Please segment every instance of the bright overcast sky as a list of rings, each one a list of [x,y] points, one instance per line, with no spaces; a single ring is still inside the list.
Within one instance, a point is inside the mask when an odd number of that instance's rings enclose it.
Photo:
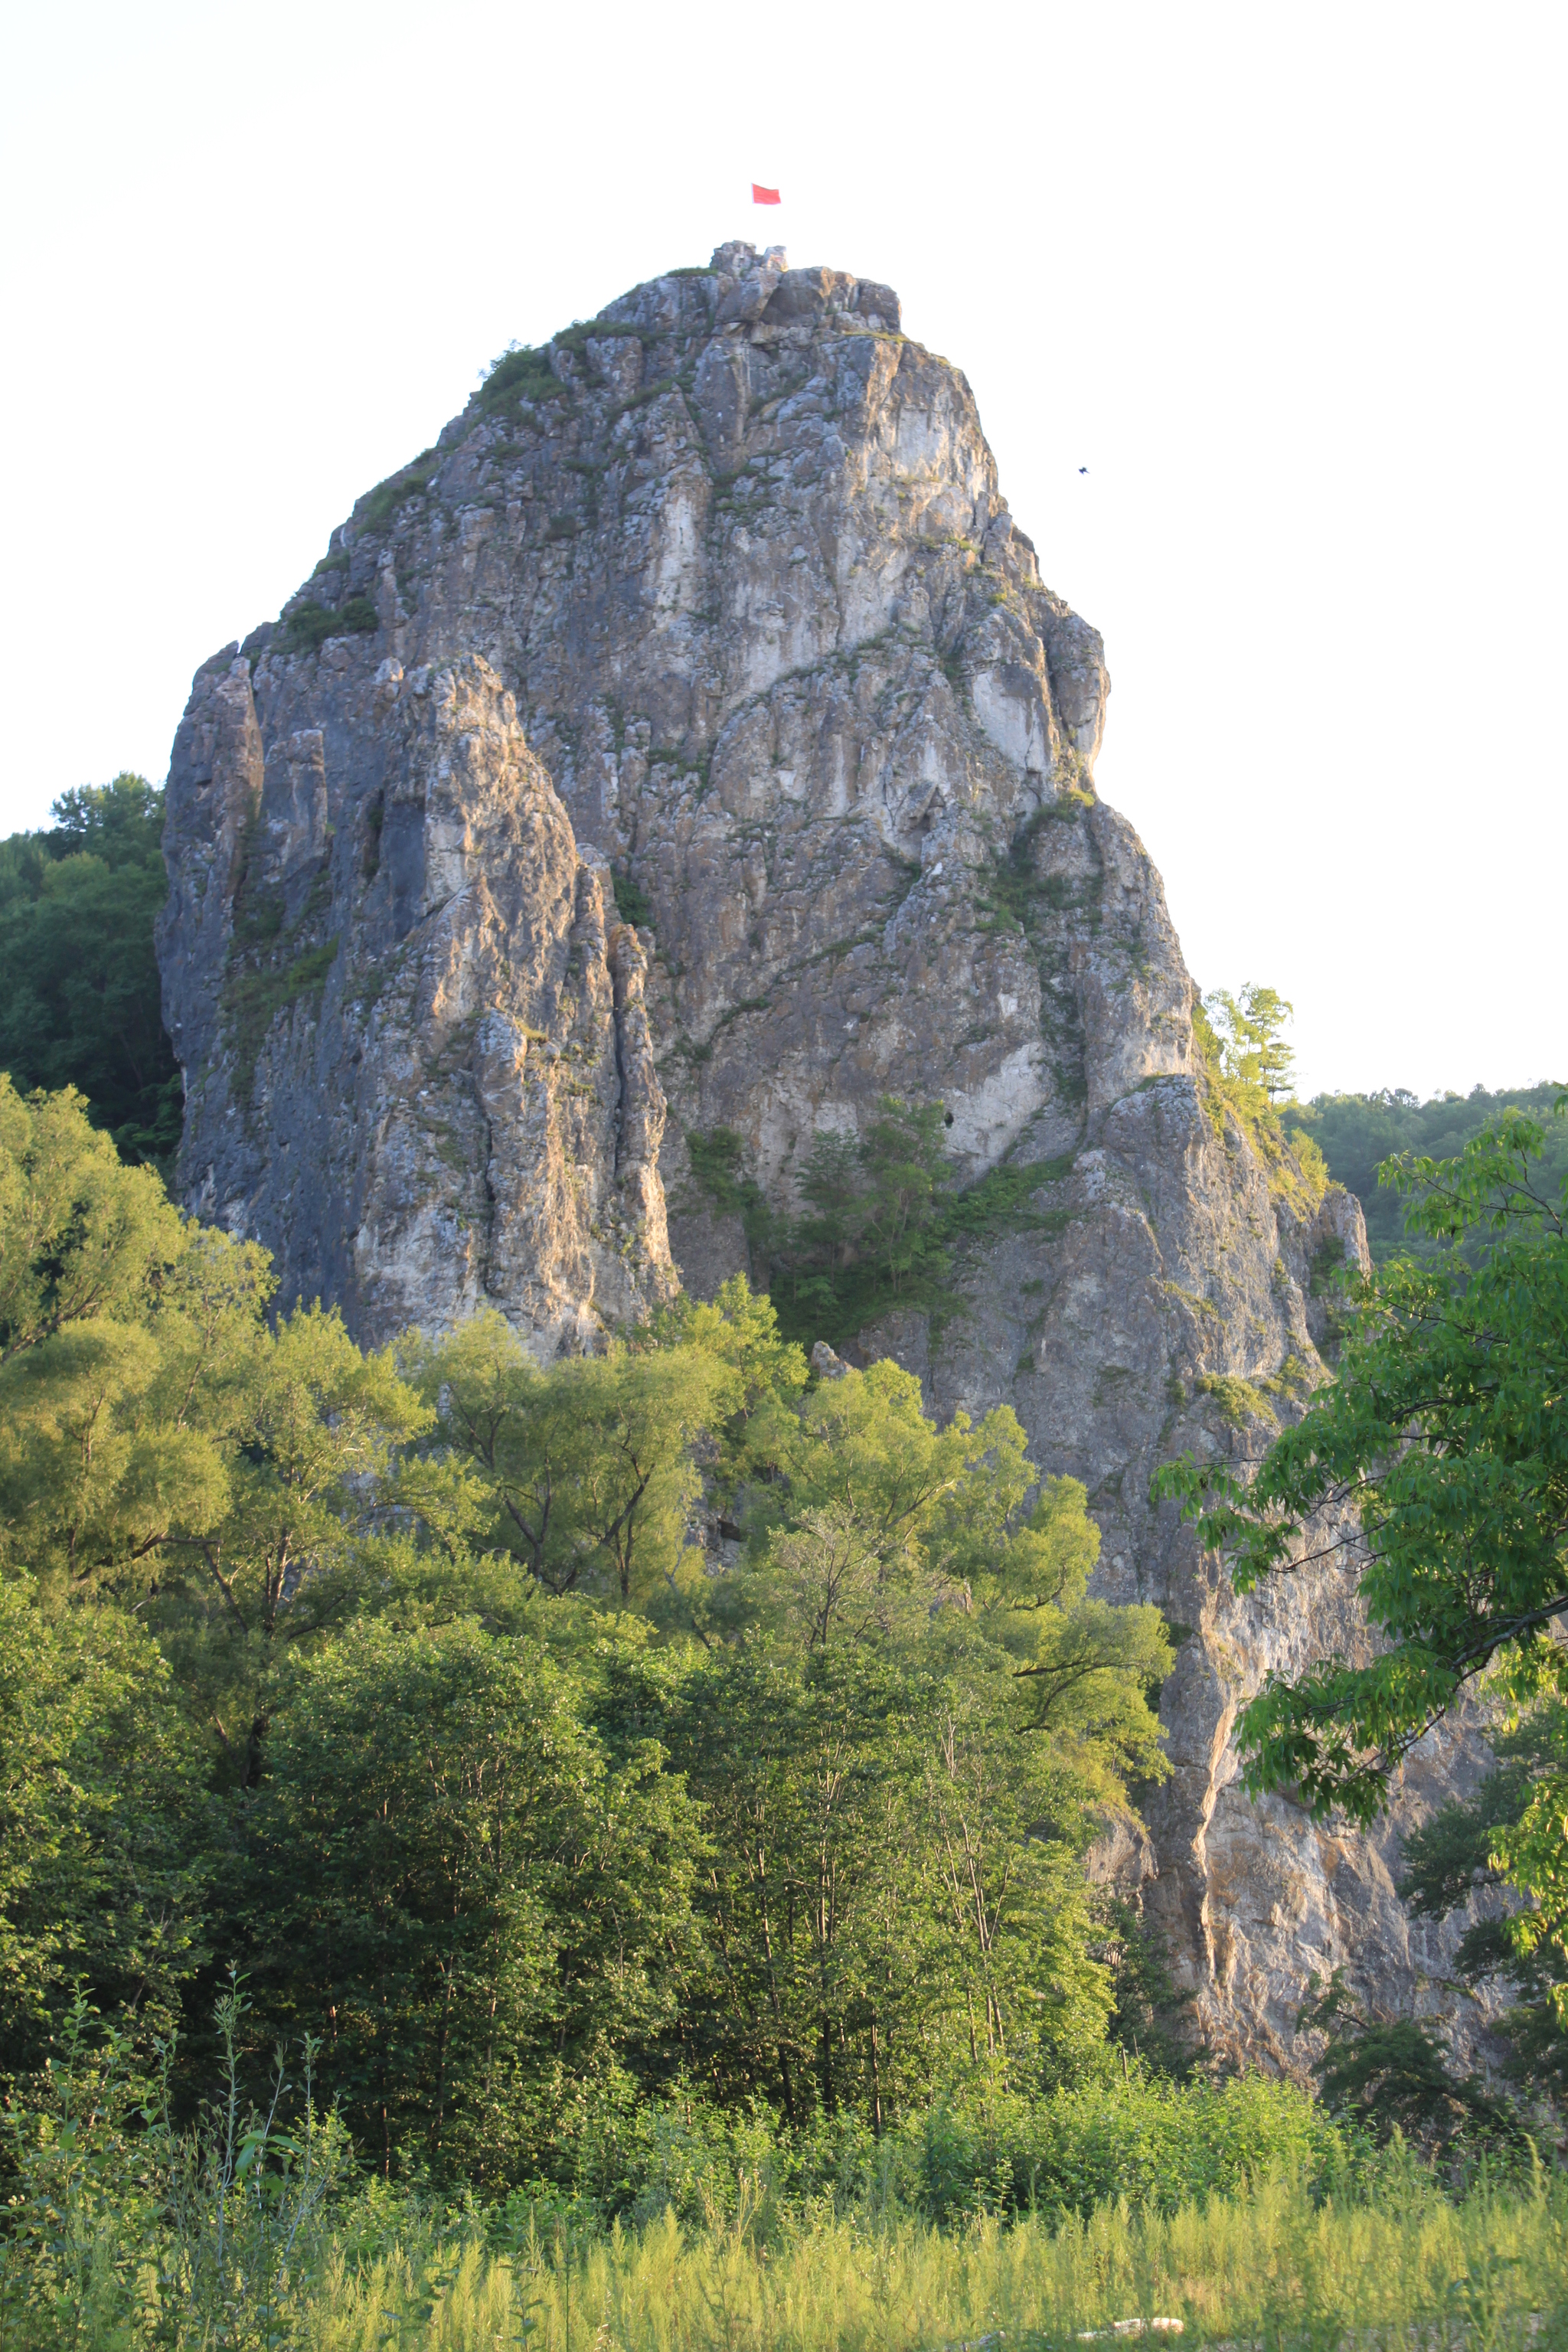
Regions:
[[[12,11],[0,85],[8,361],[0,385],[11,463],[3,631],[10,667],[0,830],[38,823],[59,791],[130,766],[161,779],[193,668],[279,607],[361,491],[432,440],[495,352],[589,314],[626,287],[740,234],[896,285],[908,331],[967,370],[1015,515],[1037,543],[1043,576],[1104,632],[1114,688],[1100,787],[1137,824],[1160,867],[1191,966],[1205,987],[1267,979],[1294,1000],[1304,1088],[1510,1085],[1568,1074],[1563,987],[1564,844],[1563,13],[1558,6],[1027,5],[973,13],[864,5],[589,7],[273,0],[264,8],[118,3]],[[752,178],[783,187],[780,211],[752,210]]]

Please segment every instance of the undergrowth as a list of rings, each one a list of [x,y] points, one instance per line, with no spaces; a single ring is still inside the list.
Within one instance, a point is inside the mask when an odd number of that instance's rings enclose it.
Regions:
[[[305,2191],[300,2156],[274,2158],[276,2222],[238,2158],[262,2130],[257,2116],[236,2142],[217,2116],[185,2157],[169,2141],[131,2179],[85,2162],[50,2176],[58,2199],[35,2228],[12,2206],[0,2268],[0,2329],[15,2350],[301,2347],[325,2352],[497,2347],[526,2340],[542,2352],[927,2352],[963,2342],[1065,2350],[1091,2331],[1138,2333],[1162,2319],[1195,2341],[1322,2348],[1374,2334],[1380,2348],[1559,2347],[1568,2340],[1568,2188],[1534,2161],[1500,2175],[1481,2166],[1452,2194],[1403,2147],[1335,2171],[1288,2154],[1209,2187],[1176,2177],[1157,2196],[1115,2194],[1074,2206],[1046,2199],[1007,2214],[984,2190],[943,2227],[906,2201],[897,2149],[884,2144],[803,2198],[785,2195],[765,2159],[708,2169],[628,2224],[541,2185],[489,2208],[372,2179],[344,2185],[284,2243]],[[191,2262],[188,2249],[213,2249],[226,2198],[238,2221],[226,2266]],[[1290,2095],[1282,2086],[1245,2084],[1203,2094],[1212,2105]],[[181,2161],[197,2193],[183,2209],[163,2194]]]

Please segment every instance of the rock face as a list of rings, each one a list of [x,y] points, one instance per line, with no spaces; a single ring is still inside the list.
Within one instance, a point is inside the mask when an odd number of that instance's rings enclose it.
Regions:
[[[1293,2013],[1314,1977],[1335,1965],[1380,2005],[1447,2009],[1451,1932],[1416,1943],[1391,1887],[1398,1827],[1480,1769],[1484,1751],[1459,1737],[1412,1761],[1395,1823],[1372,1841],[1327,1832],[1281,1799],[1257,1806],[1239,1789],[1230,1727],[1268,1668],[1365,1643],[1344,1560],[1240,1603],[1147,1487],[1173,1453],[1255,1451],[1321,1373],[1322,1268],[1366,1247],[1354,1200],[1258,1151],[1211,1088],[1193,1033],[1194,989],[1147,853],[1091,786],[1109,691],[1100,637],[1040,582],[1033,546],[1010,519],[966,379],[900,332],[899,300],[886,287],[729,245],[710,264],[643,285],[541,351],[508,354],[433,448],[362,499],[283,616],[199,672],[171,769],[165,1001],[189,1088],[181,1176],[190,1205],[272,1245],[289,1289],[337,1298],[362,1333],[449,1321],[490,1297],[546,1349],[580,1344],[683,1277],[700,1292],[748,1262],[740,1221],[715,1215],[692,1173],[688,1135],[732,1129],[763,1192],[785,1199],[817,1129],[853,1130],[886,1091],[943,1103],[960,1174],[1037,1168],[1037,1222],[968,1259],[965,1311],[934,1347],[921,1318],[861,1335],[919,1371],[938,1411],[1013,1403],[1042,1468],[1082,1478],[1103,1532],[1101,1590],[1161,1604],[1182,1639],[1162,1704],[1173,1772],[1146,1806],[1150,1837],[1106,1854],[1163,1923],[1205,2032],[1221,2050],[1300,2069]],[[636,931],[607,918],[608,866]]]
[[[284,1296],[335,1299],[362,1337],[381,1340],[414,1322],[437,1331],[486,1303],[500,1306],[539,1354],[593,1343],[605,1318],[628,1318],[675,1288],[657,1161],[665,1117],[642,997],[647,963],[634,930],[616,917],[606,861],[576,845],[563,805],[524,740],[513,697],[476,653],[405,675],[398,662],[335,661],[330,646],[314,660],[309,713],[242,659],[221,656],[199,674],[171,761],[167,850],[172,888],[160,935],[167,1018],[187,1076],[182,1181],[188,1205],[274,1250]]]

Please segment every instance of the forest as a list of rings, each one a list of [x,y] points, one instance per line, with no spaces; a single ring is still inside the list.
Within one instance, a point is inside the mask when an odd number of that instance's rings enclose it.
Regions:
[[[497,1315],[367,1351],[321,1306],[279,1307],[266,1251],[183,1216],[164,1185],[179,1092],[156,1010],[157,794],[129,776],[60,803],[57,830],[0,845],[6,908],[0,1101],[0,2323],[17,2345],[378,2343],[932,2345],[984,2321],[1047,2341],[1158,2308],[1215,2335],[1369,2315],[1344,2301],[1346,2265],[1374,2265],[1389,2325],[1453,2313],[1454,2281],[1505,2277],[1541,2309],[1568,2301],[1568,2210],[1549,2167],[1568,2051],[1563,2031],[1564,1709],[1550,1630],[1563,1568],[1568,1285],[1552,1108],[1470,1097],[1441,1120],[1396,1097],[1288,1105],[1277,997],[1208,1000],[1211,1078],[1278,1147],[1293,1116],[1328,1158],[1394,1141],[1385,1187],[1410,1245],[1344,1291],[1339,1373],[1247,1480],[1174,1464],[1167,1486],[1244,1590],[1329,1494],[1355,1491],[1374,1542],[1363,1581],[1388,1659],[1331,1686],[1269,1687],[1243,1725],[1253,1780],[1368,1818],[1400,1751],[1479,1674],[1497,1717],[1497,1770],[1406,1843],[1403,1894],[1415,1920],[1443,1918],[1483,1885],[1505,1897],[1460,1949],[1471,1983],[1505,1990],[1500,2075],[1460,2075],[1430,2024],[1364,2015],[1336,1978],[1317,1990],[1318,2093],[1227,2069],[1203,2045],[1152,1930],[1085,1867],[1093,1842],[1169,1771],[1155,1711],[1177,1633],[1152,1609],[1093,1597],[1100,1537],[1077,1482],[1040,1475],[1010,1408],[936,1425],[915,1380],[889,1362],[812,1372],[791,1320],[745,1279],[542,1370]],[[889,1098],[856,1155],[820,1141],[804,1231],[762,1236],[824,1310],[877,1282],[916,1297],[1008,1201],[953,1194],[933,1113]],[[721,1139],[707,1181],[743,1181]]]

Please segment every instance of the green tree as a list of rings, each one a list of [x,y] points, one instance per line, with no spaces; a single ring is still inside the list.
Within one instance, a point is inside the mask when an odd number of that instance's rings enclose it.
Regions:
[[[702,1892],[710,1947],[722,1962],[712,1997],[713,2065],[732,2092],[769,2095],[796,2122],[853,2104],[875,2130],[974,2067],[1030,2085],[1069,2078],[1102,2049],[1114,1992],[1097,1954],[1081,1855],[1107,1810],[1127,1804],[1126,1776],[1164,1769],[1148,1693],[1172,1662],[1157,1612],[1112,1609],[1086,1598],[1100,1540],[1076,1481],[1047,1481],[1026,1509],[1035,1475],[1011,1412],[933,1426],[915,1380],[888,1361],[823,1382],[796,1404],[764,1402],[746,1433],[753,1449],[749,1547],[740,1567],[703,1580],[710,1623],[723,1633],[698,1671],[669,1737],[673,1755],[704,1804],[713,1849]]]
[[[146,1633],[116,1609],[52,1612],[42,1605],[29,1579],[0,1580],[0,2080],[7,2084],[43,2063],[51,2030],[69,2005],[72,1984],[80,1981],[100,2008],[134,2012],[144,2025],[167,2028],[177,2012],[180,1992],[201,1959],[207,1820],[204,1746],[184,1717],[168,1667]]]
[[[700,1481],[693,1444],[742,1409],[748,1383],[742,1361],[710,1343],[637,1349],[615,1340],[602,1356],[569,1359],[542,1370],[501,1318],[491,1311],[471,1319],[442,1344],[413,1349],[409,1364],[425,1394],[437,1404],[445,1440],[477,1468],[489,1498],[489,1541],[507,1548],[544,1591],[558,1596],[579,1591],[639,1606],[674,1583]]]
[[[146,1611],[240,1776],[259,1769],[258,1685],[274,1637],[318,1630],[334,1604],[341,1614],[385,1553],[374,1543],[382,1530],[413,1519],[438,1539],[463,1539],[480,1510],[459,1465],[407,1458],[435,1418],[385,1353],[365,1355],[319,1306],[267,1321],[272,1280],[265,1253],[180,1217],[153,1171],[121,1166],[109,1139],[90,1127],[74,1093],[21,1100],[0,1077],[0,1557],[32,1572],[52,1602],[127,1601]]]
[[[1545,1139],[1542,1167],[1549,1189],[1555,1189],[1568,1174],[1568,1125],[1552,1121],[1552,1106],[1560,1088],[1545,1086],[1493,1093],[1477,1086],[1468,1097],[1449,1092],[1423,1102],[1407,1090],[1395,1088],[1371,1095],[1320,1095],[1308,1104],[1291,1103],[1282,1115],[1293,1139],[1303,1135],[1321,1148],[1331,1178],[1358,1197],[1364,1210],[1370,1254],[1379,1264],[1396,1254],[1423,1255],[1430,1248],[1424,1234],[1407,1230],[1398,1188],[1380,1181],[1379,1168],[1404,1153],[1436,1158],[1456,1158],[1468,1139],[1493,1126],[1504,1112],[1520,1111],[1543,1124]],[[1475,1233],[1466,1251],[1473,1258],[1484,1244],[1484,1234]]]
[[[786,1399],[764,1402],[749,1432],[753,1473],[752,1548],[765,1542],[771,1528],[812,1507],[841,1507],[866,1523],[881,1541],[916,1549],[939,1530],[943,1557],[964,1542],[981,1548],[1001,1532],[1035,1482],[1022,1428],[1009,1407],[994,1408],[978,1427],[960,1411],[940,1431],[925,1413],[919,1380],[887,1359],[817,1384],[795,1409]]]
[[[1088,1595],[1088,1581],[1100,1555],[1100,1530],[1088,1515],[1086,1491],[1079,1480],[1046,1478],[1029,1511],[1004,1541],[994,1544],[989,1570],[970,1577],[981,1628],[1005,1658],[1017,1688],[1015,1725],[1047,1742],[1059,1764],[1070,1759],[1084,1803],[1125,1810],[1129,1783],[1155,1783],[1168,1769],[1150,1698],[1173,1668],[1174,1657],[1163,1619],[1152,1604],[1112,1604]]]
[[[1363,1820],[1381,1808],[1399,1758],[1489,1671],[1516,1706],[1563,1690],[1563,1651],[1552,1630],[1568,1599],[1568,1195],[1554,1202],[1531,1181],[1545,1139],[1536,1121],[1510,1113],[1450,1160],[1394,1160],[1384,1172],[1410,1200],[1410,1223],[1433,1246],[1426,1259],[1400,1258],[1346,1286],[1348,1318],[1339,1376],[1271,1445],[1249,1482],[1220,1465],[1169,1465],[1157,1482],[1195,1517],[1202,1540],[1223,1553],[1240,1591],[1345,1546],[1361,1558],[1360,1593],[1383,1642],[1369,1664],[1329,1657],[1293,1678],[1271,1677],[1237,1724],[1252,1788],[1294,1787],[1321,1813],[1339,1805]],[[1520,1933],[1563,1948],[1568,1927],[1567,1775],[1545,1770],[1520,1822],[1494,1834],[1499,1864],[1536,1901]],[[1473,1263],[1465,1245],[1479,1235],[1487,1246]]]
[[[1323,2100],[1332,2112],[1359,2121],[1384,2145],[1397,2131],[1429,2155],[1444,2152],[1463,2137],[1518,2137],[1518,2123],[1478,2074],[1458,2078],[1448,2066],[1438,2030],[1427,2021],[1411,2016],[1385,2018],[1370,2013],[1350,1992],[1337,1969],[1299,2012],[1298,2032],[1322,2032],[1326,2039],[1313,2067]]]
[[[1548,1691],[1489,1732],[1499,1762],[1470,1797],[1452,1800],[1405,1838],[1398,1893],[1415,1918],[1442,1920],[1479,1893],[1509,1885],[1505,1859],[1517,1881],[1522,1862],[1514,1848],[1541,1796],[1562,1815],[1568,1756],[1568,1703]],[[1519,2088],[1560,2101],[1568,2094],[1568,2031],[1553,1996],[1553,1942],[1537,1934],[1537,1915],[1483,1916],[1466,1928],[1454,1958],[1455,1970],[1472,1986],[1489,1981],[1511,1997],[1496,2028],[1510,2047],[1505,2073]]]
[[[429,1631],[368,1622],[315,1654],[295,1653],[274,1683],[268,1774],[243,1811],[244,1859],[237,1908],[252,1937],[258,2000],[270,2021],[294,2031],[326,2029],[323,2065],[360,2144],[389,2172],[422,2157],[448,2176],[490,2189],[571,2158],[557,2143],[555,2119],[572,2083],[660,2051],[674,2024],[683,1972],[695,1960],[689,1895],[700,1840],[691,1809],[654,1741],[636,1741],[612,1764],[594,1731],[574,1676],[533,1640],[492,1637],[468,1621]]]
[[[946,1233],[955,1195],[943,1146],[943,1115],[940,1104],[917,1105],[884,1095],[874,1117],[858,1137],[838,1132],[817,1132],[799,1185],[805,1208],[798,1218],[776,1223],[769,1237],[775,1287],[789,1305],[791,1324],[840,1339],[895,1307],[928,1309],[944,1297],[953,1264]]]
[[[1293,1086],[1293,1054],[1283,1034],[1287,1024],[1293,1017],[1293,1005],[1269,985],[1247,982],[1237,997],[1224,990],[1211,992],[1203,997],[1203,1008],[1218,1047],[1224,1076],[1245,1087],[1258,1089],[1269,1104],[1289,1096]]]
[[[909,1798],[914,1767],[906,1678],[887,1660],[858,1645],[819,1651],[814,1657],[769,1640],[716,1648],[689,1679],[670,1727],[671,1759],[701,1805],[711,1852],[702,1876],[701,1907],[717,1976],[697,2053],[730,2100],[760,2095],[776,2105],[793,2126],[860,2103],[874,2125],[887,2090],[889,2011],[896,2011],[920,1957],[908,1914]]]
[[[94,1123],[109,1130],[126,1157],[136,1160],[165,1158],[178,1145],[183,1110],[182,1082],[163,1025],[153,928],[169,889],[162,856],[163,793],[128,772],[106,785],[68,792],[54,803],[55,828],[0,842],[0,1063],[20,1088],[76,1087],[89,1100]]]
[[[122,1167],[109,1139],[92,1129],[74,1091],[22,1100],[0,1075],[0,1557],[25,1564],[48,1587],[79,1591],[147,1574],[147,1563],[179,1517],[203,1529],[219,1516],[227,1492],[224,1464],[198,1405],[208,1372],[233,1368],[233,1319],[253,1334],[268,1286],[258,1254],[184,1224],[153,1171]],[[163,1312],[177,1326],[194,1293],[205,1308],[172,1369],[153,1329]],[[238,1300],[226,1322],[213,1305],[218,1292]]]

